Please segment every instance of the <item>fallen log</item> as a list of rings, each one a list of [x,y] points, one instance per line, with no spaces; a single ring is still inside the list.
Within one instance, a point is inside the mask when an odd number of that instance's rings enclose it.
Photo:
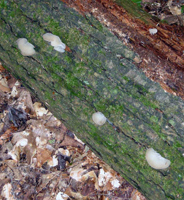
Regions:
[[[139,54],[135,50],[136,45],[131,48],[130,43],[126,45],[90,14],[81,14],[62,2],[57,0],[50,1],[46,0],[34,1],[11,0],[13,1],[1,1],[0,6],[1,11],[0,18],[0,60],[7,69],[17,78],[38,98],[52,111],[57,118],[62,120],[67,127],[75,132],[78,137],[84,142],[101,158],[137,188],[149,199],[184,199],[183,165],[184,161],[183,155],[184,151],[184,120],[184,103],[181,98],[165,92],[158,84],[149,79],[135,65],[141,62],[143,54]],[[148,147],[152,148],[171,161],[169,168],[162,170],[155,170],[148,165],[145,156]],[[64,54],[56,51],[41,37],[48,32],[58,35],[67,46]],[[35,46],[36,54],[32,56],[22,56],[16,42],[18,38],[25,38]],[[102,112],[107,117],[107,122],[102,126],[95,125],[92,119],[92,114],[98,111]],[[166,55],[161,59],[167,59]]]

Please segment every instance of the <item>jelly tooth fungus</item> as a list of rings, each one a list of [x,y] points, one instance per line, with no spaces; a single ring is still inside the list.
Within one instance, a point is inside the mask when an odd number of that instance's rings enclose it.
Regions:
[[[155,28],[150,28],[149,31],[150,34],[153,35],[157,33],[159,31]]]
[[[26,38],[20,38],[16,41],[18,46],[18,47],[20,50],[22,55],[25,56],[31,56],[35,54],[37,52],[34,50],[34,46],[30,43],[28,42]]]
[[[97,112],[92,115],[92,120],[93,120],[95,124],[100,125],[101,125],[105,124],[106,120],[106,118],[103,113],[99,112]]]
[[[171,163],[170,160],[167,159],[163,157],[152,148],[148,148],[150,149],[147,149],[146,154],[146,159],[148,163],[152,168],[157,169],[164,169],[168,168]]]
[[[54,35],[51,33],[46,33],[43,35],[43,39],[48,42],[50,42],[51,46],[53,46],[56,51],[63,53],[65,52],[66,45],[64,44],[58,36]]]

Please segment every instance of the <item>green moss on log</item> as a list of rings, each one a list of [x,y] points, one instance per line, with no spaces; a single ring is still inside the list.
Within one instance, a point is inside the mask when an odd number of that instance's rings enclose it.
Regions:
[[[148,199],[159,199],[163,200],[168,199],[184,199],[183,180],[184,175],[183,168],[184,159],[182,155],[184,144],[183,118],[184,120],[184,102],[179,98],[166,93],[161,89],[159,85],[147,79],[144,74],[139,71],[133,63],[136,54],[125,46],[103,26],[91,16],[84,17],[61,2],[56,0],[52,1],[44,0],[40,2],[34,0],[30,2],[18,0],[9,0],[0,2],[0,38],[0,60],[17,78],[21,79],[23,84],[27,87],[60,119],[84,141],[94,151],[111,166],[142,192],[146,195]],[[151,168],[147,163],[145,159],[145,152],[147,147],[152,147],[165,157],[171,160],[171,167],[164,171],[158,171]],[[42,39],[42,35],[46,32],[51,32],[59,36],[62,40],[72,50],[62,54],[56,51]],[[37,54],[32,57],[23,57],[18,49],[15,41],[20,37],[24,37],[36,47]],[[92,114],[98,110],[106,115],[109,121],[103,126],[99,127],[94,124],[91,118]]]

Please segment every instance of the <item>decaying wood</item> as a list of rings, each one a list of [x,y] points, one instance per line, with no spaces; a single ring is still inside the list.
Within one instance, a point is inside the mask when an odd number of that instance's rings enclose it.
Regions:
[[[63,2],[56,0],[51,1],[45,0],[40,1],[35,0],[31,1],[13,0],[1,2],[0,27],[0,61],[52,111],[70,130],[74,130],[78,137],[82,139],[95,153],[136,187],[149,199],[157,200],[176,199],[183,199],[184,195],[183,165],[184,141],[183,121],[184,117],[184,103],[182,99],[167,93],[157,84],[147,78],[137,67],[142,68],[149,78],[160,83],[166,90],[183,97],[182,67],[184,62],[182,53],[183,43],[180,39],[184,36],[180,29],[174,31],[173,27],[161,24],[157,25],[146,15],[142,18],[137,10],[137,14],[140,18],[131,17],[124,9],[108,1],[83,1],[75,1],[79,4],[69,0],[70,5],[79,5],[80,11],[85,11],[82,15],[71,8]],[[144,158],[147,147],[152,147],[162,155],[171,161],[171,166],[165,170],[155,170],[150,167]],[[57,52],[43,40],[42,35],[48,31],[59,36],[67,46],[66,52],[62,54]],[[19,38],[25,38],[36,47],[37,54],[31,57],[22,56],[15,42]],[[96,111],[102,112],[108,119],[106,125],[98,126],[93,123],[91,116]],[[132,8],[129,0],[115,1],[125,6],[127,10]],[[157,34],[150,36],[148,29],[155,27],[159,30]],[[147,20],[147,25],[139,19]],[[99,21],[90,14],[91,12]],[[90,7],[86,9],[88,3]],[[107,27],[100,24],[104,23]],[[94,4],[99,6],[93,7]]]
[[[84,14],[90,13],[109,29],[113,33],[120,39],[124,42],[123,43],[132,49],[140,56],[141,60],[135,60],[135,62],[139,62],[138,67],[142,69],[148,77],[152,80],[160,83],[164,90],[173,94],[178,95],[184,98],[184,83],[183,79],[184,73],[184,27],[179,26],[175,25],[170,26],[154,20],[143,12],[140,16],[136,18],[131,16],[127,12],[121,5],[129,4],[133,9],[135,6],[131,1],[111,0],[99,0],[95,1],[87,0],[86,1],[80,0],[71,0],[67,1],[63,0],[69,6],[74,8],[78,11]],[[154,35],[149,34],[149,28],[156,28],[158,31],[158,33]],[[147,24],[140,20],[142,18],[146,20]],[[129,12],[131,10],[127,8]]]

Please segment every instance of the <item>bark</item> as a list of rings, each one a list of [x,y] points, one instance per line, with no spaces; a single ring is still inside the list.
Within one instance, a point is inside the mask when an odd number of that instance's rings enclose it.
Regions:
[[[170,26],[162,22],[158,19],[154,18],[154,21],[148,14],[136,7],[134,3],[128,0],[98,0],[94,1],[88,0],[84,1],[80,0],[66,0],[68,1],[63,0],[70,6],[73,7],[83,14],[87,12],[91,13],[103,24],[121,40],[124,44],[130,48],[139,55],[141,60],[135,60],[140,64],[136,65],[145,72],[146,76],[155,81],[160,83],[161,86],[167,91],[175,95],[179,95],[180,97],[184,98],[184,83],[183,79],[184,69],[183,70],[184,62],[184,51],[183,53],[184,45],[184,27],[176,25]],[[154,35],[149,34],[149,28],[156,28],[158,31],[158,33]]]
[[[70,129],[74,131],[80,139],[84,142],[101,158],[143,193],[149,199],[155,200],[176,199],[184,199],[183,165],[184,161],[183,155],[184,151],[184,121],[184,103],[182,99],[166,92],[156,83],[147,78],[134,64],[141,62],[146,64],[142,50],[140,55],[135,51],[136,45],[129,43],[124,44],[125,36],[119,39],[89,13],[81,14],[60,1],[56,0],[51,1],[45,0],[40,1],[36,0],[28,1],[12,0],[10,1],[1,1],[0,6],[1,11],[0,18],[0,61],[38,98]],[[162,155],[171,161],[171,166],[165,170],[154,170],[146,163],[145,154],[147,147],[152,147]],[[67,46],[66,52],[62,54],[56,51],[43,40],[42,35],[48,31],[59,36]],[[16,39],[24,37],[36,47],[37,54],[31,57],[22,56],[16,45]],[[100,111],[107,117],[108,121],[104,126],[98,126],[93,123],[91,116],[95,111]],[[132,30],[124,26],[125,30]],[[154,59],[157,55],[153,53]],[[137,49],[141,47],[137,45]],[[168,61],[173,65],[172,61]]]

